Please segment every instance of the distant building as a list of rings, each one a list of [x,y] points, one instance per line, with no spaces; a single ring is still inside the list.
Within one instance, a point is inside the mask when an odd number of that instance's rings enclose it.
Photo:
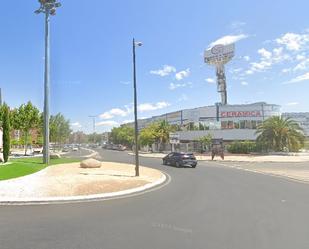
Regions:
[[[138,127],[141,129],[156,121],[164,120],[173,125],[179,125],[182,131],[178,131],[180,141],[186,142],[199,140],[197,139],[210,133],[215,138],[222,138],[226,141],[243,140],[255,140],[257,136],[256,133],[257,126],[263,122],[266,119],[273,116],[280,116],[281,112],[280,113],[281,106],[273,104],[268,104],[264,102],[258,102],[258,103],[235,105],[223,105],[219,104],[211,106],[207,106],[190,109],[187,109],[152,117],[146,119],[138,120]],[[204,127],[204,130],[192,129],[190,128],[199,126]],[[125,125],[135,126],[134,123],[130,123]]]
[[[290,118],[298,123],[302,129],[303,129],[306,136],[309,137],[309,112],[292,112],[290,113],[283,113],[282,116],[288,118]]]

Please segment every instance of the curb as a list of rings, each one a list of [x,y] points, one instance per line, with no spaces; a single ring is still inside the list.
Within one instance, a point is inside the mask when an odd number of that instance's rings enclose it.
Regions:
[[[85,156],[82,157],[84,158],[89,158],[94,157],[98,155],[98,152],[95,151],[91,149],[85,148],[82,147],[82,149],[86,150],[92,153]]]
[[[143,186],[126,190],[115,192],[100,194],[96,194],[84,196],[57,197],[37,198],[7,198],[3,201],[0,197],[0,206],[9,206],[32,205],[38,205],[59,204],[80,203],[85,202],[102,201],[116,199],[131,197],[157,190],[167,185],[171,180],[171,178],[166,172],[160,171],[162,173],[162,177],[158,180],[152,183],[149,183]]]

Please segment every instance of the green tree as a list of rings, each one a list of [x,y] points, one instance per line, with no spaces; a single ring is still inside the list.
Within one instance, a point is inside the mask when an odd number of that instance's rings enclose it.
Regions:
[[[50,141],[55,143],[59,145],[63,144],[67,140],[68,140],[71,133],[70,125],[70,121],[64,117],[61,113],[57,113],[59,114],[53,115],[50,118]]]
[[[21,105],[18,109],[13,110],[12,120],[13,128],[22,131],[24,144],[25,151],[25,155],[26,155],[29,138],[29,133],[31,129],[38,128],[39,123],[40,119],[40,112],[30,101],[26,104]]]
[[[139,138],[140,145],[145,146],[151,146],[154,142],[155,144],[156,138],[154,129],[151,129],[151,127],[147,127],[143,129],[142,129],[140,133]]]
[[[201,143],[201,148],[202,152],[205,151],[209,151],[210,149],[210,147],[212,143],[212,136],[213,135],[209,134],[205,136],[204,136],[199,139],[200,145]]]
[[[3,108],[2,119],[3,138],[3,156],[4,162],[7,162],[9,157],[10,151],[10,109],[5,103],[2,108]]]
[[[256,134],[258,134],[257,142],[261,143],[269,149],[276,151],[283,151],[287,148],[290,151],[297,151],[304,146],[305,137],[303,131],[299,125],[293,120],[289,118],[285,118],[277,116],[270,118],[266,120],[260,125],[258,127]]]
[[[115,127],[113,128],[110,135],[110,141],[114,143],[115,144],[121,144],[125,145],[129,147],[132,147],[134,142],[134,128],[129,126],[123,125],[125,126]]]
[[[159,145],[159,150],[163,149],[162,148],[162,145],[168,142],[169,140],[169,135],[171,132],[175,132],[179,127],[174,125],[170,125],[169,123],[164,120],[162,121],[154,122],[149,125],[141,131],[140,136],[140,141],[141,145],[146,145],[150,146],[154,143],[158,143]]]
[[[154,131],[156,139],[160,144],[167,143],[169,140],[169,133],[174,132],[174,130],[172,126],[170,125],[164,120],[165,121],[161,121],[155,124],[154,128],[156,129]]]
[[[95,133],[91,133],[93,134],[89,134],[87,137],[88,141],[88,143],[100,143],[102,140],[102,136],[103,138],[102,134]]]

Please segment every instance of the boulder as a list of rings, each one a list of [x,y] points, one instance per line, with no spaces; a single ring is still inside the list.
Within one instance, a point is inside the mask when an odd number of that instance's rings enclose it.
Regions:
[[[61,155],[57,153],[53,153],[51,154],[50,155],[50,159],[60,159],[61,157]]]
[[[81,162],[80,165],[81,168],[100,168],[101,166],[101,162],[97,160],[90,158],[92,159],[87,159]]]

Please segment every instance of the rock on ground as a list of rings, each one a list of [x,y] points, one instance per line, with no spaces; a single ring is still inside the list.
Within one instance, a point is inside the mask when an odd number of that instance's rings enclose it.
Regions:
[[[81,162],[80,165],[81,168],[100,168],[101,166],[101,162],[97,160],[90,158],[92,159],[87,159]]]

